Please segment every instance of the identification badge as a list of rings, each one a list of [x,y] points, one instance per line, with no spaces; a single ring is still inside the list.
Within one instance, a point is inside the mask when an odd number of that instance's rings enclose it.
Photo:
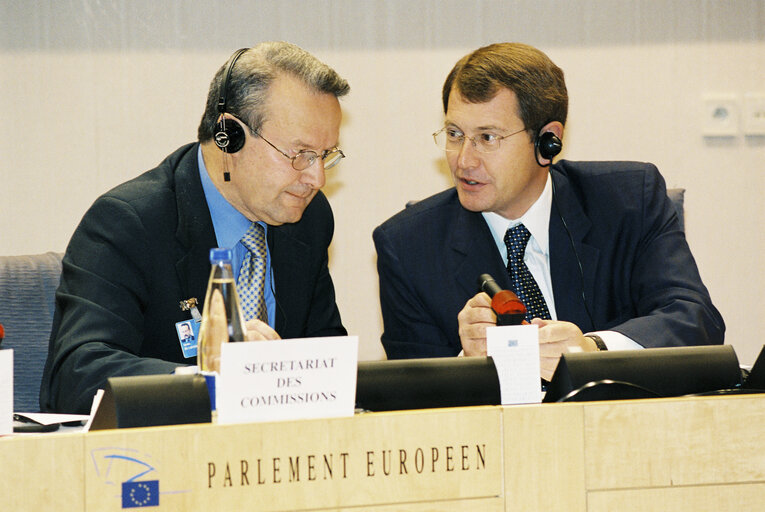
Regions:
[[[185,358],[197,357],[197,353],[198,341],[202,317],[198,310],[197,306],[198,302],[196,298],[194,297],[180,301],[179,307],[183,311],[191,311],[192,319],[179,322],[175,324],[176,329],[179,341]]]
[[[193,319],[176,323],[175,325],[182,351],[185,358],[197,357],[197,349],[200,326],[200,322]]]

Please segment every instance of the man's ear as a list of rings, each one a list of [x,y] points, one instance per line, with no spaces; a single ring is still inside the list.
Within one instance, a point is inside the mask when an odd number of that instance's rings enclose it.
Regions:
[[[563,137],[564,127],[559,121],[552,121],[541,128],[540,133],[551,132],[555,134],[561,141]]]
[[[549,167],[552,163],[552,159],[560,153],[562,149],[562,143],[561,139],[563,134],[563,124],[557,121],[553,121],[542,127],[536,136],[535,143],[535,157],[538,164],[542,167]]]

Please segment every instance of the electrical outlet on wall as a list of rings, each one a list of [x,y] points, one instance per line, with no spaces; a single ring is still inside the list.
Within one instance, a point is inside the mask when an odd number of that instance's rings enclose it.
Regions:
[[[739,102],[737,96],[733,94],[708,94],[703,96],[703,121],[702,132],[704,136],[711,137],[735,137],[739,132]]]
[[[765,93],[746,93],[744,96],[742,116],[742,120],[743,134],[751,136],[765,136]]]

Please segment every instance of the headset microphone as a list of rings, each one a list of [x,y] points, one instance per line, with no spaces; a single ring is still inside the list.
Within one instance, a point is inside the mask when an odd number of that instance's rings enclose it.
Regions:
[[[215,125],[214,130],[213,139],[217,147],[225,153],[234,153],[240,150],[244,146],[245,140],[244,128],[235,120],[226,118],[228,89],[232,71],[239,57],[246,52],[249,48],[243,48],[238,50],[233,54],[225,71],[217,107],[219,114],[218,120]],[[230,173],[224,169],[224,181],[230,182]]]
[[[519,325],[524,321],[527,311],[526,307],[516,295],[516,294],[509,290],[503,290],[499,286],[489,274],[481,274],[478,279],[479,289],[487,293],[492,300],[491,306],[497,316],[497,325]]]

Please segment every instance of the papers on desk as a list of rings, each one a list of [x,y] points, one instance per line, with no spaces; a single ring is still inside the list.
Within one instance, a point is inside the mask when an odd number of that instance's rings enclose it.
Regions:
[[[12,433],[13,427],[13,349],[0,350],[0,435]]]
[[[28,421],[42,425],[65,424],[69,424],[82,426],[83,423],[89,419],[89,415],[69,414],[47,413],[25,413],[21,412],[13,414],[15,418]]]
[[[493,358],[499,376],[501,400],[503,404],[540,403],[542,398],[539,342],[538,327],[534,325],[517,325],[515,326],[499,326],[487,328],[487,355]]]
[[[354,412],[358,353],[358,336],[229,343],[221,345],[221,373],[216,382],[216,403],[219,423],[230,423],[352,416]]]
[[[14,435],[34,435],[45,434],[53,432],[63,433],[82,432],[84,422],[88,419],[87,415],[45,413],[14,413]]]

